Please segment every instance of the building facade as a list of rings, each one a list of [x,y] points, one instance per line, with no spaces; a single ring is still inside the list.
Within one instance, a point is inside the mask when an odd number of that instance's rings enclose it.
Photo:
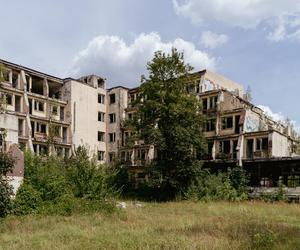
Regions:
[[[138,94],[139,88],[128,88],[119,86],[107,89],[104,78],[94,75],[84,76],[77,79],[69,78],[63,79],[6,61],[0,59],[2,79],[0,89],[1,95],[0,132],[0,149],[8,151],[11,145],[17,145],[22,150],[26,149],[38,154],[54,154],[67,157],[74,153],[77,147],[81,145],[88,147],[91,156],[96,156],[101,163],[112,163],[117,157],[132,169],[135,177],[142,176],[142,168],[155,158],[155,148],[151,145],[144,145],[142,141],[135,142],[129,146],[128,141],[131,132],[123,126],[126,119],[131,119],[137,108],[134,104]],[[205,134],[208,145],[207,161],[236,161],[239,165],[243,165],[243,160],[250,159],[281,157],[289,157],[293,155],[293,143],[296,136],[289,126],[274,121],[265,115],[263,111],[245,99],[244,89],[242,85],[207,70],[203,70],[192,74],[193,88],[188,90],[195,92],[203,102],[203,111],[206,116]]]

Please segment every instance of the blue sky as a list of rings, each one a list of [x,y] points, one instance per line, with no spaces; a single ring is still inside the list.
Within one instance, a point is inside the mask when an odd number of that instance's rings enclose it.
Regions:
[[[155,50],[169,51],[172,46],[184,51],[187,61],[198,70],[208,68],[251,88],[254,104],[264,105],[275,118],[281,119],[288,117],[293,120],[300,131],[300,58],[300,1],[296,0],[150,0],[87,0],[83,1],[65,0],[56,1],[44,0],[9,1],[0,0],[1,11],[0,57],[4,59],[62,77],[94,73],[106,77],[109,86],[119,85],[134,86],[139,85],[140,75],[146,72],[145,63],[150,60]]]

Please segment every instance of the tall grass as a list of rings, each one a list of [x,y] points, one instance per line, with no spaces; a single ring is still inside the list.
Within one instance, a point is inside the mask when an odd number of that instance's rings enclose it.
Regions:
[[[74,215],[68,217],[60,216],[49,216],[31,215],[20,217],[10,217],[0,222],[0,249],[299,249],[300,243],[300,206],[286,203],[239,202],[196,202],[143,203],[143,208],[137,208],[129,200],[127,209],[111,214],[97,213]]]

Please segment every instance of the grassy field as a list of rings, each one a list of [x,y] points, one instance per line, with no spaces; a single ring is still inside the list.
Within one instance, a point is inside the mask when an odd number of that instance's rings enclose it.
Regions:
[[[280,203],[271,204],[256,202],[230,203],[226,202],[197,203],[187,202],[174,202],[158,204],[154,203],[143,203],[143,207],[139,208],[133,206],[131,202],[127,202],[127,208],[112,215],[97,213],[82,215],[73,215],[68,217],[60,216],[37,216],[9,217],[0,221],[0,249],[127,249],[300,249],[300,205],[296,205]]]

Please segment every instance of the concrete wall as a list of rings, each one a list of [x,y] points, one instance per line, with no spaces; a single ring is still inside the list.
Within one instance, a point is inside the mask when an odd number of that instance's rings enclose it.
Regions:
[[[106,131],[105,123],[98,122],[98,111],[105,111],[105,104],[98,104],[98,93],[104,93],[105,95],[105,90],[100,90],[96,87],[74,80],[70,80],[64,84],[63,91],[69,93],[65,95],[65,98],[68,102],[66,109],[67,116],[67,120],[71,123],[71,127],[70,136],[72,137],[72,141],[75,148],[81,145],[88,146],[90,151],[91,156],[98,153],[98,151],[106,151],[105,143],[101,142],[98,142],[98,131]]]
[[[242,85],[235,82],[223,76],[217,74],[207,70],[206,71],[204,75],[204,79],[203,83],[205,84],[205,80],[208,81],[214,85],[215,85],[215,89],[222,88],[229,90],[230,92],[234,92],[241,97],[243,97],[244,91],[244,89]]]
[[[121,145],[122,140],[121,125],[122,122],[125,118],[125,109],[127,108],[128,104],[128,90],[125,88],[117,87],[119,88],[114,88],[107,92],[107,117],[106,121],[107,127],[107,145],[108,153],[117,153],[118,149]],[[113,114],[113,112],[116,116],[116,122],[114,123],[110,123],[109,118],[109,114]],[[114,104],[109,104],[109,99],[111,94],[115,94],[115,96],[116,100]],[[115,133],[116,137],[114,142],[109,142],[109,133]]]
[[[0,114],[0,128],[5,129],[7,134],[6,135],[5,141],[9,144],[18,143],[18,119],[16,116],[4,113]]]
[[[82,145],[89,145],[91,152],[95,153],[97,149],[97,133],[96,135],[97,127],[96,129],[97,121],[97,106],[95,105],[97,102],[97,93],[96,89],[88,85],[72,80],[64,84],[64,88],[66,88],[69,93],[67,97],[68,103],[67,108],[71,115],[68,118],[71,123],[72,141],[75,147]]]
[[[272,136],[272,156],[275,157],[281,157],[290,156],[290,150],[289,152],[290,146],[289,139],[285,136],[275,131],[273,131]]]

